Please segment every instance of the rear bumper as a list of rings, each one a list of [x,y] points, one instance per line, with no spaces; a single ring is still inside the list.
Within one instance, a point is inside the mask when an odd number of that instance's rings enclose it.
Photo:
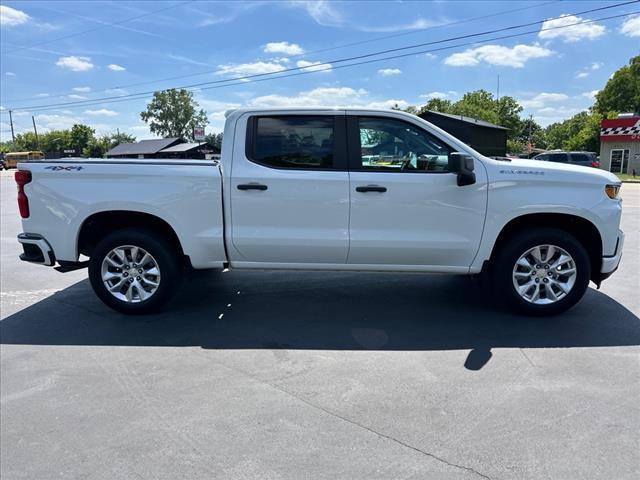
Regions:
[[[48,266],[53,266],[56,262],[55,255],[50,245],[41,235],[26,233],[22,233],[18,235],[18,242],[22,244],[23,248],[23,253],[18,257],[23,261]]]
[[[602,258],[601,275],[602,279],[608,278],[618,267],[621,259],[625,236],[623,232],[620,229],[618,232],[618,237],[614,254],[611,256],[605,256]]]

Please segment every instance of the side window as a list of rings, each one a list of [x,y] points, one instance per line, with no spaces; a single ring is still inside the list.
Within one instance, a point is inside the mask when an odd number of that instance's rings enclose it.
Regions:
[[[427,132],[407,122],[390,118],[374,117],[359,117],[360,163],[359,168],[366,170],[374,170],[400,172],[400,171],[413,172],[419,171],[446,172],[448,167],[448,154],[455,150]]]
[[[590,165],[593,159],[592,156],[585,154],[571,154],[571,159],[572,163],[576,163],[585,165],[589,164]]]
[[[274,116],[272,117],[253,117],[253,126],[247,152],[247,156],[252,160],[270,167],[300,169],[330,169],[334,167],[334,137],[335,121],[333,116]]]
[[[549,159],[551,162],[562,163],[568,163],[568,155],[565,153],[556,153],[558,154],[553,154],[549,155]]]
[[[545,161],[548,161],[549,159],[549,155],[545,154],[541,154],[534,157],[535,160]]]

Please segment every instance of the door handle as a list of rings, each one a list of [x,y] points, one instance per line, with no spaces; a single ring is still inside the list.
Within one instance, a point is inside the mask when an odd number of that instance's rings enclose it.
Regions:
[[[365,186],[360,186],[356,187],[356,191],[359,192],[378,192],[382,193],[387,191],[387,188],[382,186],[376,185],[367,185]]]
[[[257,183],[250,183],[248,184],[239,184],[237,185],[237,189],[242,190],[257,190],[264,191],[268,189],[267,185],[265,185]]]

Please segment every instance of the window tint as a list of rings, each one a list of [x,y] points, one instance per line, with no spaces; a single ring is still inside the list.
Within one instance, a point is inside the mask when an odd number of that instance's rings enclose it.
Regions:
[[[556,154],[550,154],[549,157],[549,161],[553,162],[562,163],[568,163],[568,155],[565,153],[558,153]]]
[[[367,170],[409,171],[447,171],[449,154],[454,150],[435,137],[423,130],[404,121],[389,118],[359,117],[360,154],[360,168]]]
[[[541,154],[534,157],[535,160],[546,161],[550,158],[549,157],[547,154]]]
[[[571,154],[571,159],[572,163],[576,163],[580,164],[591,165],[592,161],[595,160],[595,155],[583,154]]]
[[[251,153],[251,159],[268,166],[280,168],[297,168],[332,169],[334,162],[334,116],[280,116],[278,117],[255,117],[253,147]]]

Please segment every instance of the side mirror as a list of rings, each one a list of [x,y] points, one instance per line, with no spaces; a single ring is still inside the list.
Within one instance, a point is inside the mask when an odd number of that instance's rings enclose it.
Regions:
[[[473,157],[467,154],[458,152],[451,152],[448,157],[448,172],[457,174],[457,182],[458,186],[464,186],[474,184],[476,181],[476,177],[474,171],[474,162]]]

